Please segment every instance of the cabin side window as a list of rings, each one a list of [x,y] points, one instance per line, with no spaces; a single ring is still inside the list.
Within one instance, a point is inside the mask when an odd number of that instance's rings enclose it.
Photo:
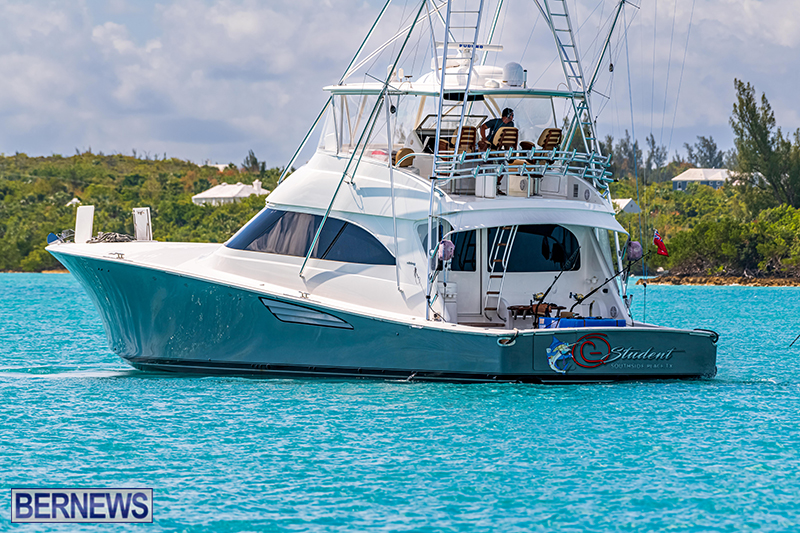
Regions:
[[[309,214],[275,210],[267,208],[262,211],[253,222],[249,224],[233,237],[225,246],[235,249],[302,257],[306,255],[323,217]],[[391,254],[375,237],[365,230],[348,222],[329,217],[311,254],[312,258],[343,262],[379,265],[395,265],[395,259]]]
[[[568,259],[578,250],[578,240],[570,231],[560,225],[521,225],[514,240],[508,264],[507,272],[557,272],[562,270],[567,264]],[[497,232],[496,227],[488,230],[488,268],[491,269],[492,253],[492,248]],[[577,253],[575,261],[570,270],[574,271],[580,269],[580,252]],[[502,250],[499,251],[498,258],[502,258]]]
[[[476,271],[477,265],[477,230],[454,233],[451,239],[455,246],[454,255],[451,265],[451,270],[455,272],[472,272]]]
[[[474,230],[452,233],[447,237],[455,246],[453,258],[450,265],[450,270],[456,272],[472,272],[476,271],[477,265],[477,231]],[[417,228],[422,246],[423,250],[427,253],[428,249],[428,241],[427,224],[419,224]],[[451,230],[450,224],[446,222],[440,222],[437,235],[441,237],[448,234]]]

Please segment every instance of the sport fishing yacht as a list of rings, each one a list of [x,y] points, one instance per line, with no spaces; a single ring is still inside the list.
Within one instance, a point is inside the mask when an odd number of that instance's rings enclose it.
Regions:
[[[495,40],[504,2],[488,12],[482,0],[410,1],[398,32],[371,53],[364,52],[390,9],[387,3],[339,82],[326,88],[328,100],[286,169],[317,132],[320,143],[311,159],[291,174],[286,170],[262,210],[224,244],[156,242],[138,228],[132,242],[89,242],[92,230],[78,227],[73,243],[62,235],[47,248],[84,286],[101,315],[112,350],[131,365],[144,370],[284,376],[324,376],[461,381],[573,382],[708,377],[716,374],[716,332],[677,329],[634,321],[626,288],[630,266],[642,258],[641,248],[616,221],[609,189],[609,161],[597,140],[591,97],[625,0],[616,5],[592,75],[585,76],[565,0],[533,0],[564,74],[556,89],[529,88],[526,68],[503,58],[503,45]]]

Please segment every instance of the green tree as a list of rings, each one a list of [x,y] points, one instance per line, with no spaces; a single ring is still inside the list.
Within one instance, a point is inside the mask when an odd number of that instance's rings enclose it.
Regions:
[[[247,156],[243,162],[243,169],[247,172],[254,174],[258,174],[262,179],[266,171],[266,162],[259,162],[253,150],[249,150],[249,152]]]
[[[633,176],[638,170],[642,168],[642,151],[639,146],[638,141],[633,141],[630,136],[629,132],[625,129],[625,135],[617,144],[613,152],[616,163],[619,170],[620,176]]]
[[[643,182],[645,185],[650,182],[655,182],[664,181],[663,171],[667,156],[667,150],[665,146],[657,145],[652,133],[646,139],[648,151],[644,166],[644,171],[642,172]]]
[[[93,154],[86,151],[67,158],[58,155],[43,157],[30,157],[25,154],[0,157],[0,270],[16,270],[37,271],[58,267],[57,261],[44,249],[48,232],[58,233],[75,225],[75,207],[65,205],[74,197],[95,207],[94,227],[98,231],[132,233],[132,207],[150,207],[154,222],[155,236],[160,241],[223,242],[264,206],[264,196],[252,196],[234,204],[215,207],[198,206],[191,203],[191,195],[221,182],[251,181],[258,176],[232,168],[221,172],[215,167],[202,167],[177,159],[135,158],[130,156]],[[273,190],[281,171],[277,168],[259,170],[258,174],[265,188]]]
[[[725,153],[718,150],[717,145],[711,136],[707,138],[703,136],[697,136],[698,141],[692,145],[684,143],[687,153],[687,161],[692,165],[699,168],[723,168]]]
[[[787,138],[777,126],[773,111],[764,93],[762,93],[760,105],[756,98],[755,87],[736,79],[734,83],[737,91],[737,98],[730,121],[735,137],[734,141],[737,152],[735,172],[739,181],[752,193],[770,193],[777,204],[788,204],[794,207],[800,206],[800,128],[791,136]]]
[[[616,163],[616,159],[614,155],[614,139],[612,135],[607,135],[604,140],[599,140],[599,146],[602,153],[607,156],[610,156],[610,164],[609,169],[611,172],[612,177],[616,178],[620,177],[618,173],[619,170]]]

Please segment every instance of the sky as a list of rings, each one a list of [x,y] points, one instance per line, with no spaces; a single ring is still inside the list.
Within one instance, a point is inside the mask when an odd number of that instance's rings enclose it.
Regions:
[[[321,87],[338,81],[382,7],[383,0],[24,0],[0,0],[0,153],[36,156],[87,151],[174,157],[198,162],[241,164],[250,149],[269,166],[285,166],[328,97]],[[767,96],[784,131],[794,131],[800,124],[795,94],[800,68],[800,2],[789,0],[640,0],[626,7],[610,47],[613,75],[604,63],[593,102],[600,134],[620,137],[632,130],[641,141],[650,133],[673,154],[699,135],[712,136],[723,151],[734,144],[729,122],[735,96],[733,78],[748,81]],[[497,26],[505,50],[489,60],[521,62],[538,88],[563,83],[549,33],[543,32],[533,0],[505,0],[509,14]],[[615,1],[611,0],[568,0],[589,71]],[[376,32],[375,42],[394,33],[410,15],[412,2],[396,0]]]

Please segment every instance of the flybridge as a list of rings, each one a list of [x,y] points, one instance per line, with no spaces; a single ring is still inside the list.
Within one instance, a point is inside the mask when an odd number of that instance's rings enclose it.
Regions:
[[[598,58],[589,78],[585,79],[565,0],[535,0],[534,4],[552,36],[564,73],[564,81],[555,88],[527,88],[527,72],[517,63],[509,74],[504,67],[487,65],[488,54],[504,51],[504,45],[494,42],[504,4],[498,1],[493,16],[486,16],[486,3],[482,0],[465,0],[456,5],[450,1],[438,2],[428,0],[420,3],[390,39],[369,53],[362,53],[385,14],[389,3],[383,9],[338,83],[324,88],[331,96],[309,132],[285,168],[281,182],[323,117],[344,122],[325,134],[333,137],[320,144],[337,151],[353,152],[360,145],[388,144],[388,140],[374,142],[386,129],[377,123],[402,118],[414,130],[430,115],[435,115],[433,140],[426,147],[425,152],[434,154],[437,161],[436,167],[441,167],[438,147],[443,146],[442,156],[447,154],[450,145],[461,145],[461,127],[477,127],[476,140],[483,124],[500,117],[504,108],[516,110],[514,125],[519,131],[518,141],[534,145],[546,128],[563,130],[557,150],[565,152],[576,150],[603,156],[595,128],[595,119],[589,99],[625,0],[619,0]],[[389,106],[399,110],[394,117],[383,117],[381,111],[385,98],[401,99],[405,95],[420,97],[423,105],[410,117],[404,114],[396,102]],[[550,103],[551,114],[546,120],[537,112],[532,117],[526,108],[531,99],[561,99],[567,104],[557,108],[554,102]],[[350,82],[358,70],[374,68],[382,54],[391,58],[385,75],[367,73],[356,83]],[[368,156],[382,152],[393,155],[410,138],[407,132],[396,132],[395,148],[373,148],[360,152]],[[426,33],[430,33],[431,71],[419,73],[420,57],[425,55]],[[475,102],[485,102],[482,124],[465,123],[466,116],[474,114]],[[363,96],[374,98],[355,102],[346,102],[340,97]],[[449,129],[442,140],[441,127],[446,124]],[[605,195],[605,184],[595,182]],[[405,145],[416,152],[419,146]]]

